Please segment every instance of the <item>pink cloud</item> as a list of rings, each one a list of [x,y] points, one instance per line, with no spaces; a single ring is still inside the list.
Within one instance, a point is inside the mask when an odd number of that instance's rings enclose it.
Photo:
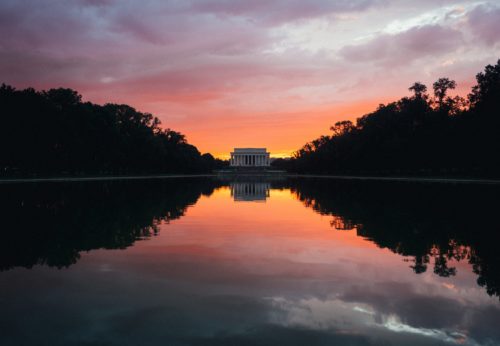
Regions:
[[[327,133],[332,121],[347,117],[353,118],[370,109],[367,105],[394,99],[406,94],[408,85],[417,80],[429,83],[445,75],[469,86],[475,74],[498,58],[498,7],[491,5],[472,8],[464,25],[455,24],[453,17],[430,23],[408,25],[412,18],[420,18],[430,10],[438,10],[452,2],[425,1],[417,5],[386,0],[251,1],[227,0],[177,1],[87,0],[55,1],[5,0],[0,3],[0,81],[19,87],[49,88],[62,86],[77,89],[88,101],[127,103],[140,110],[160,116],[165,125],[185,133],[191,141],[205,151],[228,151],[239,139],[283,151],[296,149],[313,136]],[[383,34],[384,25],[394,20],[408,21],[404,30],[396,34]],[[318,35],[327,27],[330,35]],[[321,49],[309,49],[312,41]],[[232,135],[220,137],[229,129]],[[339,19],[339,14],[346,14],[346,20]],[[456,0],[465,5],[469,0]]]

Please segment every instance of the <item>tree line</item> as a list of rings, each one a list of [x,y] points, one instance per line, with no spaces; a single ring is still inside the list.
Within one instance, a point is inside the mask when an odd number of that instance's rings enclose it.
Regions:
[[[60,175],[113,174],[184,173],[208,172],[223,165],[223,161],[216,159],[210,154],[201,154],[196,147],[188,143],[184,135],[168,128],[161,128],[159,119],[148,113],[142,113],[127,105],[121,104],[111,104],[99,105],[88,102],[82,102],[82,97],[74,90],[61,88],[44,91],[37,91],[31,87],[20,91],[2,83],[0,90],[0,176]]]
[[[500,59],[495,66],[489,65],[476,76],[477,83],[466,98],[449,95],[451,90],[456,88],[456,82],[447,78],[440,78],[432,86],[432,95],[425,84],[417,82],[408,88],[414,95],[386,104],[380,104],[376,110],[357,119],[355,123],[348,120],[335,123],[330,129],[333,133],[318,138],[307,143],[288,160],[275,160],[273,165],[278,168],[301,173],[318,173],[395,175],[399,174],[420,175],[500,176],[500,137],[498,133],[500,126]]]

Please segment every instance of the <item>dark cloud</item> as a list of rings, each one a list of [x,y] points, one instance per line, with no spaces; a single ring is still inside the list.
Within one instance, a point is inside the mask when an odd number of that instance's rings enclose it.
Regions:
[[[414,327],[420,328],[437,329],[450,328],[463,323],[463,315],[464,307],[457,303],[457,301],[440,296],[426,295],[422,295],[415,292],[411,285],[407,283],[389,282],[377,283],[371,286],[354,286],[343,295],[341,299],[345,301],[364,303],[373,306],[378,313],[385,315],[395,314],[399,316],[403,322]],[[432,314],[428,313],[432,310]]]
[[[492,345],[496,344],[500,342],[500,330],[498,327],[500,320],[500,308],[496,307],[490,306],[477,311],[472,315],[470,319],[471,323],[470,330],[470,335],[477,340],[487,345]]]
[[[411,284],[396,282],[379,282],[371,285],[353,286],[339,297],[343,301],[367,304],[375,309],[380,322],[384,316],[397,315],[403,323],[415,328],[424,328],[428,330],[453,330],[457,327],[474,340],[478,341],[482,344],[497,344],[500,340],[500,332],[497,326],[500,319],[500,309],[495,306],[470,305],[465,301],[460,301],[437,295],[430,291],[424,292],[417,292]]]
[[[382,63],[391,65],[398,64],[406,64],[423,57],[442,53],[453,52],[463,43],[462,33],[457,30],[439,25],[426,25],[412,28],[406,31],[396,34],[383,34],[363,44],[346,46],[340,50],[340,55],[349,61]]]
[[[370,346],[385,345],[386,343],[380,340],[374,340],[368,337],[354,333],[350,334],[343,331],[338,332],[325,330],[325,331],[310,330],[298,327],[286,327],[273,325],[261,324],[237,333],[223,333],[210,337],[201,337],[189,339],[188,345],[215,345],[219,346],[234,345],[260,345],[264,346],[279,345],[298,345],[321,346],[334,345],[357,346]]]

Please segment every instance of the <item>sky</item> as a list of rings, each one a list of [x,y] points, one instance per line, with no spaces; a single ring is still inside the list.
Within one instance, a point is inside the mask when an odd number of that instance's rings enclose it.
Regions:
[[[458,83],[457,94],[466,95],[475,81],[474,76],[488,64],[495,64],[500,57],[500,1],[396,0],[247,0],[141,0],[0,0],[0,81],[18,88],[33,87],[40,89],[67,87],[77,90],[85,100],[97,103],[124,103],[159,117],[163,127],[181,132],[202,152],[209,152],[224,159],[234,147],[267,147],[274,157],[288,156],[308,141],[329,132],[329,127],[339,120],[354,119],[375,109],[378,104],[392,101],[409,94],[408,87],[417,80],[430,86],[440,77],[449,77]]]

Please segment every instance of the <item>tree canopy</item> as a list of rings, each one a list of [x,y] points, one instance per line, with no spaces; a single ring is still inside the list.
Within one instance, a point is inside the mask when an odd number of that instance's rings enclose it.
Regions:
[[[88,102],[82,102],[82,97],[74,90],[61,88],[44,91],[37,91],[32,88],[17,90],[10,86],[3,84],[0,88],[0,176],[80,174],[134,174],[157,173],[208,172],[224,163],[209,154],[201,155],[197,148],[189,143],[184,135],[171,129],[160,127],[159,119],[148,113],[142,113],[127,105],[121,104],[111,104],[99,105]]]
[[[392,174],[425,175],[500,176],[500,137],[498,133],[500,122],[500,59],[495,66],[489,65],[476,76],[477,83],[466,99],[459,96],[450,96],[450,91],[456,88],[456,82],[447,78],[439,78],[433,85],[433,95],[428,95],[427,86],[418,81],[408,88],[414,95],[386,104],[381,104],[376,110],[357,119],[355,123],[348,121],[337,122],[330,128],[333,134],[322,136],[306,144],[289,160],[276,160],[274,165],[282,169],[303,173],[365,174],[388,175]]]

